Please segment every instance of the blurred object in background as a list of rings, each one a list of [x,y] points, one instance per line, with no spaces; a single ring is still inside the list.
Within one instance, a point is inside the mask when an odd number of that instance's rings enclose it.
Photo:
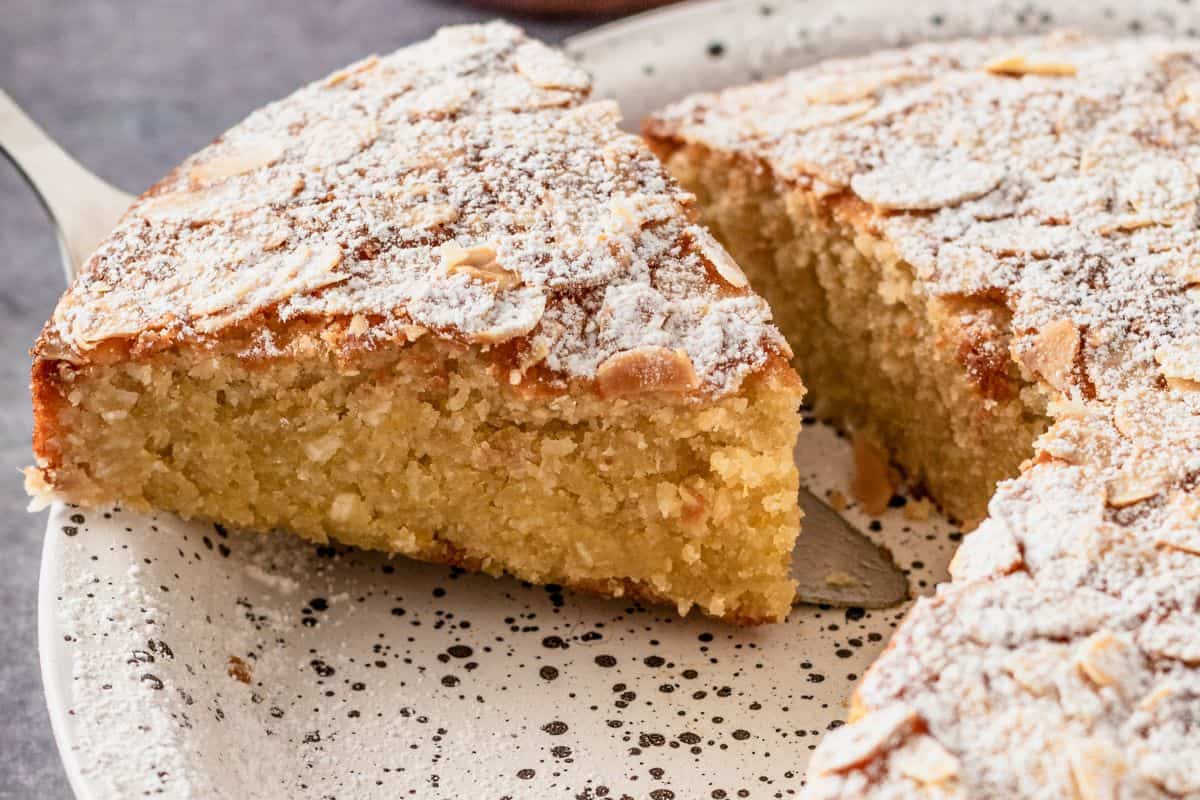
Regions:
[[[523,13],[584,16],[589,15],[617,15],[635,12],[669,4],[678,0],[469,0],[472,5],[503,11]]]

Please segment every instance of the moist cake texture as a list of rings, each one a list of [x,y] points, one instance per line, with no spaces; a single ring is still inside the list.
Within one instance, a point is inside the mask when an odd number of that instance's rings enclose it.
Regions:
[[[31,492],[91,505],[116,502],[265,530],[271,528],[539,581],[660,600],[739,622],[781,619],[790,605],[789,557],[798,526],[793,446],[801,388],[767,307],[714,238],[692,220],[691,201],[637,138],[618,131],[615,105],[589,101],[589,78],[563,56],[504,24],[445,29],[428,42],[358,63],[255,113],[172,172],[133,205],[63,297],[34,349],[35,466],[26,473]]]
[[[878,438],[949,509],[968,519],[982,515],[981,500],[1003,476],[983,522],[954,557],[951,582],[917,604],[855,693],[850,724],[828,736],[813,755],[804,798],[1016,797],[1137,798],[1200,797],[1200,264],[1196,164],[1200,163],[1200,47],[1190,42],[1147,38],[1101,41],[1066,33],[1044,37],[935,44],[820,64],[762,84],[691,98],[661,113],[645,127],[654,148],[700,200],[702,212],[774,307],[819,409]]]

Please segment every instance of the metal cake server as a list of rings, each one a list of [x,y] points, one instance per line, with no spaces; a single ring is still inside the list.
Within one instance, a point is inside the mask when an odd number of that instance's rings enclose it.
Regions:
[[[75,161],[27,116],[7,94],[0,90],[0,150],[10,159],[34,189],[56,225],[64,272],[69,281],[98,243],[110,231],[135,198],[100,179]],[[896,604],[908,598],[908,582],[887,551],[879,547],[818,498],[801,487],[799,497],[804,514],[803,529],[793,554],[791,575],[799,583],[795,602],[847,607],[880,608]]]
[[[792,557],[791,577],[798,582],[794,603],[820,604],[841,607],[882,608],[898,604],[909,597],[908,579],[895,563],[890,553],[853,527],[846,519],[802,486],[798,495],[804,516]]]

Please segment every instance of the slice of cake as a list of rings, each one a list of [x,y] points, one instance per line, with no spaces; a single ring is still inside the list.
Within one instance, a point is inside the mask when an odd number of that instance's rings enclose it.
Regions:
[[[694,98],[665,111],[646,128],[655,148],[698,199],[702,212],[774,308],[821,411],[876,438],[952,512],[970,521],[991,513],[954,558],[952,583],[919,602],[858,688],[852,719],[817,748],[808,773],[805,798],[1200,798],[1200,255],[1197,167],[1200,162],[1200,45],[1159,39],[1103,41],[1058,34],[1044,38],[934,44],[815,66],[767,83]]]
[[[563,56],[504,24],[446,29],[428,42],[358,63],[257,112],[184,163],[135,203],[62,299],[33,351],[36,466],[27,473],[32,492],[83,504],[155,508],[251,529],[276,529],[498,574],[668,603],[746,624],[783,618],[793,595],[787,567],[798,524],[793,448],[802,389],[768,309],[721,247],[692,220],[691,202],[639,140],[618,130],[614,104],[589,101],[589,78]]]

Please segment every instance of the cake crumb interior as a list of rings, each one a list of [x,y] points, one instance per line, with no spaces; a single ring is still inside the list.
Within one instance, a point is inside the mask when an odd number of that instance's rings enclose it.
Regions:
[[[798,427],[799,385],[768,371],[745,381],[739,392],[708,403],[649,396],[606,400],[587,392],[546,398],[499,385],[476,352],[428,338],[348,369],[325,358],[248,362],[233,355],[202,356],[184,349],[156,355],[150,361],[87,365],[61,384],[57,428],[64,440],[47,443],[55,486],[77,502],[94,505],[118,498],[135,509],[163,508],[258,530],[287,529],[319,543],[331,537],[345,543],[537,581],[563,583],[610,594],[673,602],[684,612],[693,602],[707,613],[749,623],[780,618],[794,591],[786,571],[797,524],[792,446]],[[730,531],[756,531],[756,536],[730,536]]]
[[[681,145],[652,141],[676,178],[697,197],[703,220],[744,269],[755,291],[765,297],[795,354],[793,363],[809,388],[808,400],[820,416],[883,445],[915,486],[927,490],[950,516],[972,528],[983,518],[998,481],[1017,475],[1021,463],[1033,454],[1033,442],[1049,425],[1044,391],[1021,376],[1008,351],[1010,314],[1001,305],[979,297],[929,296],[918,291],[913,269],[879,238],[853,223],[853,207],[838,215],[838,199],[823,201],[809,190],[781,185],[763,164],[694,144]]]

